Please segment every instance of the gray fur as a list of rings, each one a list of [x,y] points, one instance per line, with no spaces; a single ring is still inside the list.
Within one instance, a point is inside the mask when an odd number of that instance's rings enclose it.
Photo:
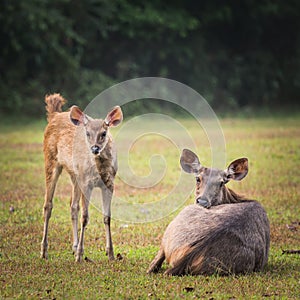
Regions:
[[[267,215],[263,207],[257,202],[253,200],[244,200],[232,191],[223,186],[216,197],[222,202],[225,198],[237,203],[220,204],[220,205],[215,204],[208,209],[198,204],[190,205],[184,208],[178,215],[169,225],[164,234],[159,252],[149,266],[148,273],[158,272],[165,258],[171,267],[165,273],[172,275],[183,275],[187,274],[198,275],[209,275],[216,273],[224,275],[246,273],[257,271],[261,271],[267,263],[270,241],[270,230]],[[220,175],[225,171],[204,169],[210,174],[210,181],[213,183],[220,180]],[[233,171],[234,164],[231,164],[228,169],[232,176],[236,176],[239,178],[246,176],[240,172]],[[193,164],[191,168],[185,164],[186,170],[197,170],[194,163],[196,159],[192,158],[191,151],[188,155],[189,161]],[[203,190],[209,192],[204,185]],[[201,180],[207,182],[207,177]],[[246,159],[242,159],[244,165]],[[240,164],[240,160],[236,160],[237,163]],[[204,167],[200,167],[197,172]],[[196,191],[196,200],[198,196]]]
[[[160,251],[150,266],[148,272],[157,272],[165,258],[171,266],[165,273],[172,275],[181,275],[188,274],[197,275],[201,274],[210,275],[214,273],[225,274],[229,274],[248,273],[254,271],[261,271],[267,263],[270,240],[270,232],[268,219],[265,211],[261,205],[255,201],[246,201],[241,203],[231,204],[227,204],[211,207],[209,210],[197,204],[187,206],[179,214],[169,225],[166,230],[163,237]],[[200,263],[196,260],[203,259]]]

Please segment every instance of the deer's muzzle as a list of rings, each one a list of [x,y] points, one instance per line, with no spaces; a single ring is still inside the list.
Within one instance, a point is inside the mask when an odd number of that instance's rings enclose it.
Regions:
[[[91,147],[91,150],[94,155],[98,155],[100,152],[100,147],[96,145],[95,145]]]
[[[209,208],[211,205],[208,200],[204,199],[199,197],[199,198],[196,199],[196,203],[206,208]]]

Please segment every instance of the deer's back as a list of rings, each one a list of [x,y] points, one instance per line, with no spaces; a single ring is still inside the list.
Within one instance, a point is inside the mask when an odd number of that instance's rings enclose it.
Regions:
[[[215,266],[208,270],[205,261],[208,263],[212,260],[217,260],[222,263],[226,264],[236,273],[261,269],[266,263],[268,258],[269,242],[270,236],[268,218],[262,206],[257,201],[246,201],[241,203],[220,205],[207,209],[195,204],[188,206],[182,210],[176,218],[171,222],[167,228],[162,241],[162,246],[167,260],[172,266],[189,255],[189,261],[184,263],[190,264],[189,268],[194,268],[194,273],[213,273]]]
[[[69,117],[69,112],[65,112],[61,113],[57,113],[52,117],[45,130],[44,135],[44,148],[45,158],[53,159],[57,162],[63,165],[68,164],[72,161],[73,143],[75,132],[75,127],[71,123]]]
[[[44,137],[44,149],[45,159],[53,160],[67,170],[71,174],[79,173],[83,174],[89,169],[96,169],[92,159],[92,156],[86,145],[84,134],[84,131],[70,123],[70,112],[63,112],[61,113],[56,113],[51,119],[45,130]]]

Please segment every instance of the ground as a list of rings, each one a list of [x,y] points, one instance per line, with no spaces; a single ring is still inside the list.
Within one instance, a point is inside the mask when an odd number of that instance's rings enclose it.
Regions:
[[[225,138],[226,154],[224,165],[218,162],[224,169],[234,158],[249,157],[249,174],[243,181],[229,183],[232,189],[260,202],[267,211],[271,227],[271,246],[268,266],[263,272],[241,276],[220,277],[216,275],[208,277],[198,276],[169,277],[162,274],[147,275],[146,270],[158,250],[162,235],[167,225],[184,206],[193,202],[193,191],[185,195],[184,190],[194,186],[194,177],[181,174],[179,162],[180,148],[189,143],[184,132],[169,132],[173,138],[167,138],[168,130],[160,135],[149,120],[142,127],[148,134],[140,136],[139,125],[126,131],[116,127],[113,132],[119,151],[119,174],[115,182],[116,187],[113,205],[112,235],[116,254],[121,259],[109,263],[105,254],[105,233],[98,201],[93,199],[90,208],[90,220],[85,239],[85,262],[76,264],[71,249],[72,241],[69,205],[71,188],[67,174],[63,174],[56,191],[49,235],[49,260],[39,258],[43,221],[42,214],[44,187],[44,178],[42,144],[45,121],[34,121],[28,122],[5,120],[0,124],[0,207],[0,297],[26,299],[169,299],[242,299],[247,298],[298,299],[300,295],[300,254],[282,254],[282,250],[300,250],[300,119],[284,117],[261,119],[221,119],[220,124]],[[196,146],[192,150],[197,152],[202,163],[208,167],[212,163],[210,133],[206,134],[195,120],[177,120],[187,130]],[[171,207],[167,202],[159,202],[164,198],[169,199],[169,194],[176,200]],[[185,176],[186,185],[180,183],[180,175]],[[139,188],[148,177],[146,188]],[[133,211],[134,204],[139,204],[139,210]],[[164,159],[156,158],[153,154],[160,154]],[[162,122],[159,128],[166,128]],[[132,181],[137,183],[134,188]],[[158,175],[158,182],[154,182]]]

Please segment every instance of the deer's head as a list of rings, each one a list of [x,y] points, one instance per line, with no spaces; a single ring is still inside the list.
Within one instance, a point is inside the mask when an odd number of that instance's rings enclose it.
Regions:
[[[197,155],[188,149],[184,149],[180,158],[180,163],[182,168],[185,172],[194,174],[196,178],[196,203],[208,208],[215,205],[222,204],[226,195],[227,188],[225,186],[231,179],[236,180],[241,180],[247,175],[248,171],[248,158],[241,158],[234,161],[224,170],[215,169],[207,168],[201,165]]]
[[[86,139],[91,151],[95,156],[100,155],[101,151],[104,149],[109,139],[108,131],[110,127],[114,127],[118,125],[122,122],[123,118],[122,109],[118,106],[114,107],[107,115],[104,120],[100,119],[94,119],[88,116],[81,111],[79,107],[73,105],[70,110],[70,119],[73,124],[77,126],[83,126],[85,130]]]

